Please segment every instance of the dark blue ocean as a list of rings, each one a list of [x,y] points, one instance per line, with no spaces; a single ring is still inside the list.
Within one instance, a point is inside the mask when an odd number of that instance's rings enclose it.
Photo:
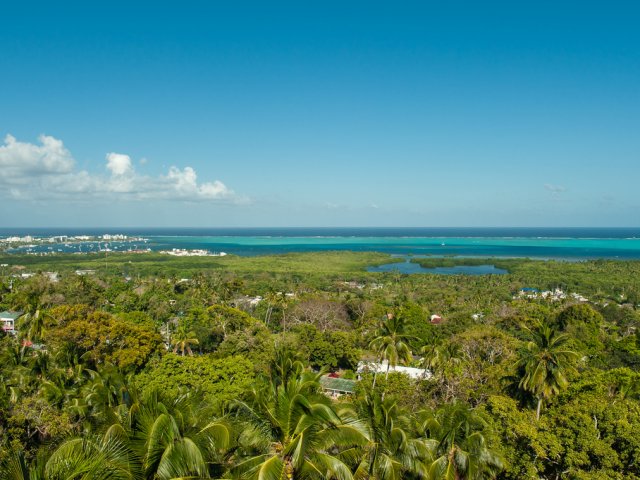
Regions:
[[[343,228],[39,228],[0,228],[0,237],[29,235],[39,237],[86,235],[121,234],[145,238],[146,242],[95,242],[91,245],[85,245],[83,251],[108,248],[115,251],[136,248],[150,248],[155,251],[174,248],[201,249],[245,256],[329,250],[376,251],[399,255],[486,257],[513,257],[577,259],[609,258],[614,259],[640,259],[640,228],[438,228],[434,227],[414,228]],[[77,251],[77,245],[59,245],[36,246],[35,251]]]

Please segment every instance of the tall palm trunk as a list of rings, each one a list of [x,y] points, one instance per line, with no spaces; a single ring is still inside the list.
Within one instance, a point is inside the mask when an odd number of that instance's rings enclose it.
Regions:
[[[286,306],[282,311],[282,316],[283,332],[286,333]]]
[[[269,326],[270,320],[273,308],[271,305],[269,305],[265,316],[265,323],[268,328]]]

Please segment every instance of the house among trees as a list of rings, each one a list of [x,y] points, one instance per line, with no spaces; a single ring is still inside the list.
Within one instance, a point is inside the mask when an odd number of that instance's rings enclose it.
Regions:
[[[15,335],[16,334],[15,323],[18,318],[22,315],[22,312],[16,312],[4,311],[0,313],[0,325],[4,333]]]
[[[320,384],[324,393],[335,398],[347,394],[353,394],[355,391],[355,381],[353,380],[335,377],[328,375],[320,377]]]
[[[388,370],[390,372],[401,373],[406,375],[413,379],[429,379],[432,377],[432,373],[428,369],[409,367],[398,365],[389,365],[387,360],[381,362],[363,361],[358,363],[357,374],[368,373],[386,374]]]
[[[75,271],[76,275],[81,276],[93,275],[96,273],[95,270],[91,269],[79,269]]]

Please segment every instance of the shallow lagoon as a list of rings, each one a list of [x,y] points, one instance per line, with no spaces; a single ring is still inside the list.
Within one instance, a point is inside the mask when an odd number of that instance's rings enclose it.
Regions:
[[[118,233],[149,239],[143,246],[154,251],[176,249],[202,249],[244,256],[267,255],[315,251],[372,251],[398,255],[433,256],[524,258],[555,259],[640,259],[640,228],[606,229],[499,228],[273,228],[251,229],[84,229],[14,229],[0,228],[0,237],[10,236],[101,235],[108,233]],[[81,244],[51,244],[47,243],[31,247],[23,247],[9,251],[13,253],[23,253],[30,248],[32,252],[78,252]],[[88,245],[82,245],[82,252],[107,248],[118,251],[141,247],[122,245],[101,241],[94,250]]]
[[[501,274],[508,274],[507,270],[498,268],[493,265],[460,265],[448,267],[442,267],[426,268],[417,263],[406,260],[405,262],[385,264],[378,266],[371,266],[366,269],[370,272],[396,272],[404,274],[429,274],[452,275],[478,275]]]

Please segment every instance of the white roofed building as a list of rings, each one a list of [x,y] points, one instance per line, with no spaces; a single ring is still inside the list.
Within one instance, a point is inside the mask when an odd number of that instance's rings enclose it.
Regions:
[[[429,379],[432,377],[432,373],[427,369],[408,367],[396,365],[389,368],[389,372],[393,372],[405,374],[414,379]],[[357,373],[376,373],[386,374],[388,365],[388,361],[383,361],[382,363],[374,362],[362,361],[358,363]]]

